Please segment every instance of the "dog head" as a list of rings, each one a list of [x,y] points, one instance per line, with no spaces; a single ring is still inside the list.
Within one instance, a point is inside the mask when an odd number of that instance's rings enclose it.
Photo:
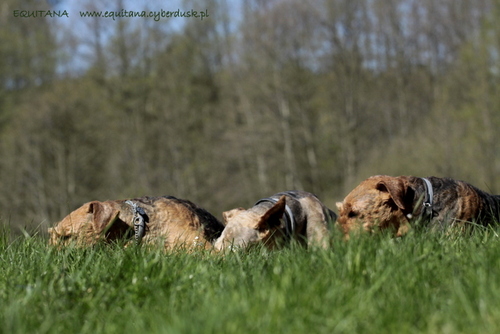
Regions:
[[[49,229],[50,238],[49,243],[52,245],[67,245],[71,243],[79,245],[95,245],[100,239],[110,240],[115,239],[129,228],[126,224],[118,219],[119,212],[117,203],[111,202],[102,202],[94,201],[85,204],[68,215],[53,227]]]
[[[281,225],[281,219],[285,211],[286,197],[282,196],[272,207],[262,214],[258,214],[251,210],[246,210],[242,208],[234,209],[223,213],[225,227],[221,235],[217,240],[214,245],[217,250],[222,250],[226,248],[248,248],[254,245],[261,243],[269,248],[273,248],[277,246],[278,240],[280,233],[276,233]]]
[[[339,215],[338,222],[346,236],[352,231],[359,230],[363,230],[373,232],[377,230],[392,229],[397,237],[406,233],[409,229],[409,216],[412,212],[414,196],[414,191],[409,185],[409,178],[404,176],[394,177],[380,175],[370,177],[364,181],[348,194],[342,202],[338,202]]]

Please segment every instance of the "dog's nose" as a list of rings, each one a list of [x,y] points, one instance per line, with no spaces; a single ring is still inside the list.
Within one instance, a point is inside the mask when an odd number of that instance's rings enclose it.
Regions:
[[[223,248],[223,240],[219,239],[217,239],[214,245],[214,247],[217,251],[221,251]]]

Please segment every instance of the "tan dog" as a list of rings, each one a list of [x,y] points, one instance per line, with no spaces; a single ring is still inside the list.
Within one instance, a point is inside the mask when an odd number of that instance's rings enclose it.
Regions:
[[[467,223],[486,225],[500,222],[500,196],[494,196],[480,190],[465,182],[446,178],[431,177],[423,178],[408,176],[391,177],[391,176],[378,175],[368,178],[348,194],[342,202],[336,203],[340,212],[338,222],[347,236],[351,231],[360,229],[370,231],[392,229],[397,237],[404,234],[416,223],[436,229],[443,229],[447,227],[458,225],[462,227]]]
[[[240,208],[234,209],[223,213],[225,228],[221,236],[215,243],[215,248],[219,250],[226,248],[247,248],[253,245],[262,244],[271,249],[281,246],[292,239],[302,244],[313,245],[327,247],[330,235],[329,224],[336,220],[336,214],[323,205],[316,196],[310,193],[299,191],[286,191],[258,201],[253,207],[247,210]]]
[[[72,243],[79,245],[93,245],[100,241],[108,242],[121,239],[130,240],[130,242],[150,244],[160,243],[166,248],[177,246],[211,248],[213,243],[221,234],[224,227],[220,221],[203,209],[188,201],[169,196],[163,197],[145,197],[129,200],[118,200],[101,202],[97,201],[89,202],[69,214],[53,228],[49,228],[50,244],[55,245],[65,245]]]

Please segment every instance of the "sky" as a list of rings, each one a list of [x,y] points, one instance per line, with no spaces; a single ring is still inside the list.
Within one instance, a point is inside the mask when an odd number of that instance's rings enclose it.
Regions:
[[[52,0],[57,2],[53,10],[67,13],[67,15],[53,18],[56,27],[56,34],[61,41],[60,45],[67,45],[65,52],[69,61],[58,71],[66,73],[71,72],[76,73],[84,71],[93,56],[91,44],[95,41],[95,24],[99,25],[99,37],[104,45],[120,20],[127,20],[131,25],[136,24],[145,26],[158,25],[159,28],[174,31],[180,29],[188,19],[184,17],[167,17],[168,15],[175,16],[177,11],[186,12],[196,11],[200,17],[207,8],[196,8],[196,4],[190,5],[188,4],[197,1],[169,0]],[[116,17],[116,13],[128,15],[130,11],[135,12],[145,11],[148,16],[151,11],[154,17]],[[83,15],[88,12],[95,12],[104,16],[107,12],[108,17],[93,18]],[[71,45],[73,40],[78,40],[77,45]]]
[[[70,16],[61,23],[69,25],[77,25],[82,21],[90,19],[81,16],[81,12],[89,11],[93,11],[105,13],[106,11],[111,12],[135,11],[139,12],[146,11],[149,15],[149,12],[159,13],[168,11],[173,12],[179,10],[183,12],[194,10],[200,12],[205,11],[206,8],[196,8],[196,5],[186,5],[187,1],[177,0],[117,0],[113,1],[105,0],[59,0],[55,8],[57,10],[66,10]],[[170,18],[171,23],[182,24],[183,18]],[[107,17],[106,19],[110,24],[118,18]],[[168,19],[164,17],[159,22]],[[149,19],[147,18],[139,18],[142,19]]]

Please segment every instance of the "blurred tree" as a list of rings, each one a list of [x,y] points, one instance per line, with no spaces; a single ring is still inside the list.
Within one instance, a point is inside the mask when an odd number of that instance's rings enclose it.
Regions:
[[[35,6],[40,9],[51,8],[44,1],[28,0],[24,1],[16,0],[5,0],[0,6],[0,130],[6,125],[7,119],[11,114],[13,104],[22,99],[28,98],[25,94],[28,89],[48,83],[55,77],[56,63],[56,42],[49,23],[46,19],[24,19],[13,15],[14,10],[19,10],[31,8]]]
[[[1,146],[2,158],[0,166],[2,171],[1,184],[10,191],[0,192],[0,201],[2,205],[2,214],[12,218],[14,222],[25,225],[27,216],[36,219],[35,223],[51,222],[63,216],[77,205],[88,200],[88,193],[98,197],[105,194],[108,174],[106,157],[109,153],[107,138],[107,124],[111,123],[101,111],[106,109],[104,98],[101,92],[84,80],[52,84],[50,90],[41,91],[35,96],[18,104],[15,109],[16,116],[2,135]],[[38,106],[33,113],[33,105]]]
[[[49,82],[54,78],[56,62],[56,43],[49,22],[45,18],[27,19],[13,16],[14,10],[32,9],[36,7],[41,10],[50,8],[44,1],[30,0],[18,1],[20,0],[7,0],[2,2],[0,20],[0,82],[4,90],[18,90],[44,84]]]
[[[500,146],[497,136],[500,123],[500,115],[498,111],[500,107],[500,58],[500,30],[496,23],[500,17],[500,11],[497,5],[487,19],[483,21],[481,29],[477,31],[472,40],[466,41],[461,46],[458,58],[453,64],[444,81],[440,108],[436,108],[436,117],[447,120],[436,123],[446,128],[436,140],[443,140],[442,135],[448,136],[445,155],[450,158],[445,161],[446,171],[451,174],[462,175],[468,179],[475,180],[478,184],[483,185],[495,192],[500,191],[500,181],[498,177],[500,170]]]

